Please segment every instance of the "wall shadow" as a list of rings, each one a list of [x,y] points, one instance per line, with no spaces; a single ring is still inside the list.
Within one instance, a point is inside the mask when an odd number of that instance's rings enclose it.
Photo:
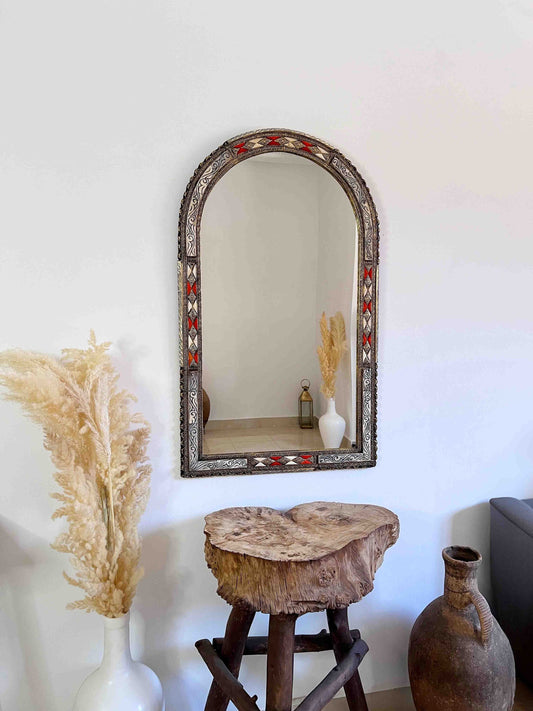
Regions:
[[[54,708],[54,696],[44,649],[38,632],[39,622],[31,596],[26,593],[31,577],[35,575],[34,568],[45,562],[45,554],[49,549],[48,544],[38,537],[4,517],[0,517],[0,580],[3,599],[2,610],[8,617],[5,622],[9,628],[3,630],[3,638],[7,641],[13,636],[18,642],[19,653],[23,668],[12,681],[5,691],[7,696],[19,699],[21,689],[27,701],[31,701],[33,709]],[[16,658],[16,651],[12,649],[12,658]],[[10,625],[13,634],[8,633]]]
[[[448,545],[468,546],[477,550],[481,553],[483,560],[478,572],[478,583],[480,591],[487,599],[490,605],[492,598],[492,594],[490,578],[490,506],[488,500],[464,509],[453,515],[450,524]]]
[[[224,627],[220,620],[230,608],[216,596],[216,581],[208,569],[204,557],[203,517],[198,517],[180,522],[179,526],[163,528],[143,536],[142,564],[145,570],[145,576],[139,586],[132,610],[132,629],[142,628],[142,660],[154,669],[163,683],[168,711],[174,708],[184,710],[198,706],[198,698],[207,693],[207,686],[199,679],[198,688],[194,690],[198,670],[203,664],[194,645],[197,639],[223,634]],[[132,646],[135,652],[135,646],[132,634]]]

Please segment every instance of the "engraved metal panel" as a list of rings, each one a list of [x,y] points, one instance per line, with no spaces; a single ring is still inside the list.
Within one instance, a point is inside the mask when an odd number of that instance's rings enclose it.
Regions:
[[[183,262],[179,259],[177,265],[178,287],[178,302],[180,311],[182,307],[183,289]],[[181,326],[181,324],[178,320],[178,354],[180,366],[183,362],[183,348],[184,350],[183,341],[183,332]]]
[[[194,188],[189,204],[186,223],[186,252],[187,256],[197,256],[197,232],[199,225],[198,217],[203,195],[217,173],[231,158],[231,154],[228,149],[208,165],[198,180]]]
[[[364,231],[364,255],[365,261],[372,261],[373,257],[373,245],[376,238],[376,229],[373,217],[373,205],[366,187],[355,171],[353,171],[342,161],[338,157],[333,157],[332,164],[340,173],[353,190],[356,196],[360,206],[362,215]]]
[[[245,469],[247,466],[247,458],[233,458],[235,459],[202,460],[196,461],[192,467],[196,471],[230,470],[241,469]]]

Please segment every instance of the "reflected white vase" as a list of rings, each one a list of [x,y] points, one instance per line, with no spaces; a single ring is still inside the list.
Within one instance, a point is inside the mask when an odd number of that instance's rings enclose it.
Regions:
[[[164,711],[165,705],[161,683],[155,673],[143,663],[133,661],[131,656],[129,631],[130,613],[118,618],[104,618],[104,652],[101,666],[85,680],[79,690],[74,703],[74,711]]]
[[[326,413],[319,418],[319,428],[325,449],[334,449],[339,448],[345,432],[346,424],[344,418],[337,413],[335,409],[335,398],[327,398],[327,408]]]

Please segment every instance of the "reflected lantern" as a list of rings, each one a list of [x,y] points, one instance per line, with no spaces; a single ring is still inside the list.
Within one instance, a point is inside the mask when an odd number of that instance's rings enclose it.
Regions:
[[[309,392],[310,382],[307,378],[301,381],[302,392],[300,394],[298,404],[298,416],[300,429],[311,429],[314,427],[313,408],[313,400]]]

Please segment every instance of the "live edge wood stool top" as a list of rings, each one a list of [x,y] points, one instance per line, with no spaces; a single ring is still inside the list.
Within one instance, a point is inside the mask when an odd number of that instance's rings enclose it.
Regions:
[[[231,605],[244,605],[267,614],[300,614],[327,609],[339,609],[359,600],[372,590],[375,572],[381,565],[385,551],[396,542],[399,532],[398,516],[380,506],[326,502],[314,502],[297,506],[284,513],[267,507],[239,507],[224,509],[206,516],[205,532],[206,536],[205,553],[207,562],[218,582],[218,594]]]

